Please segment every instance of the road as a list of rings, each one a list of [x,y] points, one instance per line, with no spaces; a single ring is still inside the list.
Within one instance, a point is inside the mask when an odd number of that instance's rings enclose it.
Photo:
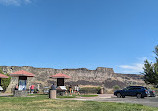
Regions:
[[[158,97],[146,97],[142,99],[138,99],[135,97],[127,97],[126,95],[126,98],[118,98],[112,94],[100,94],[96,97],[87,97],[73,98],[70,99],[69,97],[67,100],[76,100],[89,101],[93,101],[108,102],[114,102],[129,103],[140,104],[153,107],[158,107]]]
[[[135,97],[129,97],[123,98],[111,97],[113,98],[108,98],[102,99],[104,98],[92,99],[95,101],[99,101],[110,102],[114,102],[129,103],[140,104],[148,106],[157,107],[158,107],[158,97],[147,97],[143,99],[138,99]]]
[[[89,101],[93,101],[108,102],[114,102],[129,103],[140,104],[153,107],[158,107],[158,97],[146,97],[142,99],[138,99],[135,97],[127,97],[126,95],[126,98],[118,98],[112,94],[99,94],[98,96],[94,97],[86,97],[70,98],[61,98],[62,101],[62,99],[65,100],[76,100]],[[0,96],[9,96],[9,94],[0,94]]]

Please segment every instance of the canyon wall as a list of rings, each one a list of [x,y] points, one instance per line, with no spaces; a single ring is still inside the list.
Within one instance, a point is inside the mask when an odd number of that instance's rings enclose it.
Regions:
[[[101,86],[105,88],[111,88],[116,85],[118,85],[122,88],[129,85],[144,85],[144,81],[142,79],[142,75],[130,74],[122,74],[114,73],[113,69],[111,68],[99,67],[95,69],[97,70],[89,70],[85,68],[71,69],[62,69],[44,68],[37,68],[29,66],[21,66],[23,67],[15,66],[0,66],[0,67],[5,74],[9,74],[16,71],[23,70],[27,71],[31,73],[35,74],[35,77],[29,77],[28,80],[28,86],[33,84],[37,86],[38,84],[40,89],[41,89],[46,86],[50,86],[51,84],[55,82],[56,84],[56,79],[48,78],[52,75],[54,75],[58,73],[62,73],[71,76],[71,79],[66,79],[65,81],[65,85],[82,85]],[[11,83],[10,84],[7,90],[9,91],[18,83],[18,79],[16,77],[12,77]]]

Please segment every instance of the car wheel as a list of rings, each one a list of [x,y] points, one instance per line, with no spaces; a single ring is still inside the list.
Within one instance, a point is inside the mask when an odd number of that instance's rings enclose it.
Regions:
[[[142,98],[142,94],[137,94],[137,98],[139,99]]]
[[[121,94],[119,93],[117,93],[117,98],[121,98]]]
[[[122,96],[122,98],[125,98],[125,96]]]

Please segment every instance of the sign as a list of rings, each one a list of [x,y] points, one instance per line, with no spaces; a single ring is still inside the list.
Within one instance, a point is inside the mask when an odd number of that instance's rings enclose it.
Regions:
[[[26,80],[19,80],[19,89],[17,90],[26,90]]]

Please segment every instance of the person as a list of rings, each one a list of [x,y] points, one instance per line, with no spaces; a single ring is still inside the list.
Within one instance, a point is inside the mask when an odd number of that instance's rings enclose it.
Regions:
[[[14,88],[13,86],[13,90],[11,91],[13,91],[13,95],[15,95],[15,93],[19,88],[18,84],[16,84]]]
[[[17,89],[19,88],[17,84],[16,83],[15,90],[19,90]]]
[[[77,84],[76,91],[79,96],[80,94],[79,92],[80,88]]]
[[[77,92],[77,86],[74,87],[75,89],[74,93],[76,94]]]
[[[72,85],[70,85],[69,88],[70,95],[72,95]]]
[[[56,90],[56,87],[54,83],[53,83],[51,87],[51,90]]]
[[[34,85],[31,85],[30,90],[31,88],[31,94],[33,94],[34,90]]]
[[[74,91],[73,88],[72,86],[71,92],[73,95]]]

